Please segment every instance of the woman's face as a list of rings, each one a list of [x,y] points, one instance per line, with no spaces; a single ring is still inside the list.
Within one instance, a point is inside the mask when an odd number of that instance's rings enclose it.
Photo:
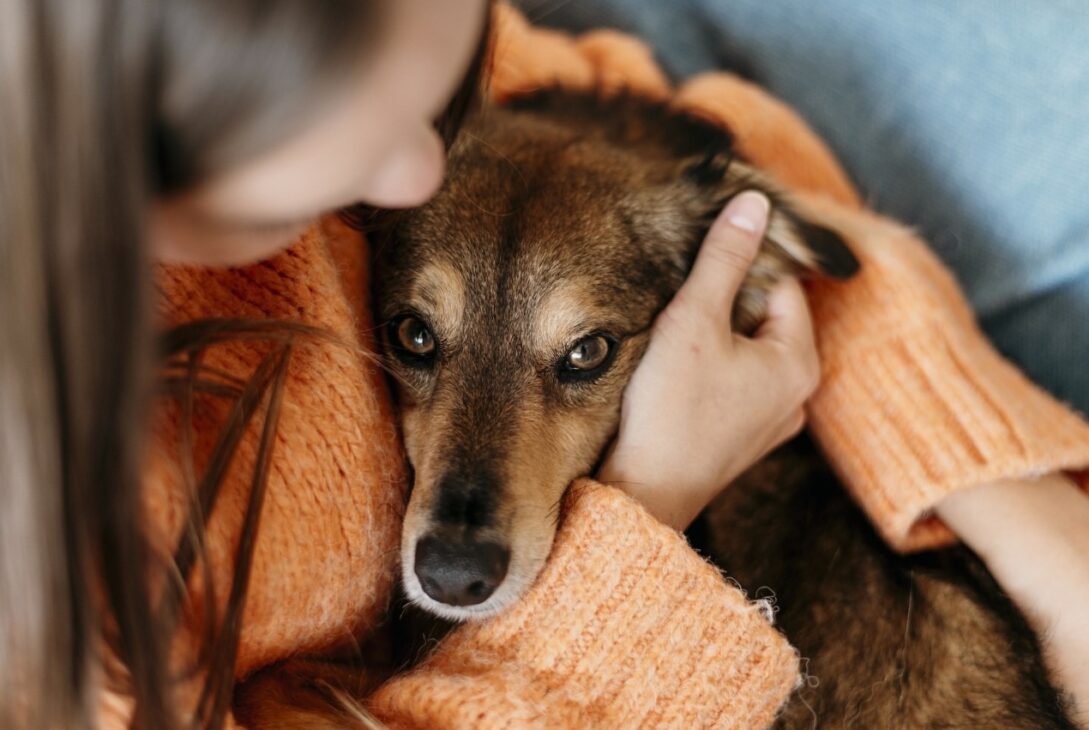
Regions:
[[[239,265],[267,258],[289,245],[322,213],[359,202],[390,208],[417,206],[432,196],[441,184],[444,168],[444,148],[432,124],[455,90],[469,64],[481,31],[485,0],[398,0],[390,3],[381,48],[370,57],[354,82],[321,111],[308,126],[268,151],[184,193],[156,202],[151,217],[151,241],[156,257],[165,262],[216,266]]]

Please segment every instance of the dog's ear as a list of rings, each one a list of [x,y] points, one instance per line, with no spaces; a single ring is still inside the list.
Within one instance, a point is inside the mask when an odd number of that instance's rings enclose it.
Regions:
[[[812,223],[795,212],[783,198],[772,191],[764,190],[772,201],[772,206],[764,246],[779,249],[786,258],[794,262],[798,269],[794,273],[801,275],[818,273],[837,279],[848,279],[859,271],[859,262],[841,236],[831,229]]]
[[[859,263],[841,236],[836,232],[807,220],[792,209],[787,198],[767,177],[733,156],[729,136],[717,140],[711,139],[709,147],[696,157],[686,160],[682,166],[682,174],[685,179],[705,191],[714,203],[714,215],[736,194],[747,189],[756,189],[766,194],[772,204],[764,245],[767,253],[781,260],[781,264],[788,264],[789,274],[800,275],[817,273],[839,279],[848,279],[858,271]]]
[[[859,262],[838,233],[806,219],[791,207],[788,197],[769,178],[733,156],[728,136],[704,148],[700,154],[682,161],[681,175],[688,185],[696,186],[703,208],[700,214],[704,225],[708,225],[731,198],[744,190],[755,189],[766,194],[772,205],[762,246],[738,295],[733,313],[734,330],[751,335],[765,318],[768,293],[782,277],[823,275],[839,279],[849,278],[859,270]]]

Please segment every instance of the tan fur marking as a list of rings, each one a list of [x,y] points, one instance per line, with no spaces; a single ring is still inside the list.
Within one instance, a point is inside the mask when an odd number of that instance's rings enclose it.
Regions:
[[[413,285],[411,297],[421,311],[430,321],[435,330],[441,336],[459,332],[464,314],[466,299],[464,281],[456,268],[444,261],[428,261],[421,269]]]
[[[543,298],[533,322],[532,337],[536,347],[552,351],[561,349],[572,343],[574,339],[587,333],[588,313],[595,307],[587,292],[588,284],[582,281],[574,280],[561,282]]]

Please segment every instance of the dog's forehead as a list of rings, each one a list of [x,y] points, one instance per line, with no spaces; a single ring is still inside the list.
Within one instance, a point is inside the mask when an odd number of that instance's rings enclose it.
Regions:
[[[690,217],[683,213],[675,189],[664,183],[662,170],[615,149],[606,149],[562,130],[523,129],[510,132],[509,124],[501,134],[473,137],[452,155],[446,184],[432,202],[402,218],[395,257],[401,280],[411,279],[414,298],[448,289],[453,293],[441,309],[498,326],[536,323],[535,330],[545,339],[561,339],[582,326],[614,316],[638,321],[662,304],[683,278],[685,241],[690,237]]]
[[[576,291],[584,309],[593,305],[596,299],[622,299],[638,271],[652,265],[634,243],[619,213],[614,210],[593,210],[535,205],[536,197],[524,203],[517,213],[507,216],[480,216],[472,227],[459,228],[441,224],[448,217],[441,214],[419,222],[405,238],[400,256],[409,263],[412,295],[448,309],[455,308],[474,310],[499,306],[514,317],[523,317],[548,303],[568,302],[563,308],[572,309]],[[437,302],[446,295],[450,291],[449,301]]]
[[[572,274],[599,275],[621,272],[646,254],[639,244],[648,220],[660,227],[683,217],[668,194],[659,195],[645,182],[646,173],[624,155],[610,154],[579,142],[550,139],[517,146],[510,140],[497,139],[473,145],[452,159],[448,181],[436,198],[409,216],[402,228],[405,258],[445,256],[474,278],[507,276],[512,269],[539,289]],[[660,238],[658,229],[647,237]]]

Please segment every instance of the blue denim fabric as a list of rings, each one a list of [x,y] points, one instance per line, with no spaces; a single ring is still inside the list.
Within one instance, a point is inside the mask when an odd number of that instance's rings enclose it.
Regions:
[[[521,6],[532,22],[577,30],[613,25],[643,38],[652,45],[666,70],[678,79],[706,69],[727,68],[750,77],[797,108],[833,148],[873,208],[916,227],[958,277],[991,339],[1035,380],[1084,412],[1089,412],[1089,4],[1083,0],[875,0],[522,0]]]

